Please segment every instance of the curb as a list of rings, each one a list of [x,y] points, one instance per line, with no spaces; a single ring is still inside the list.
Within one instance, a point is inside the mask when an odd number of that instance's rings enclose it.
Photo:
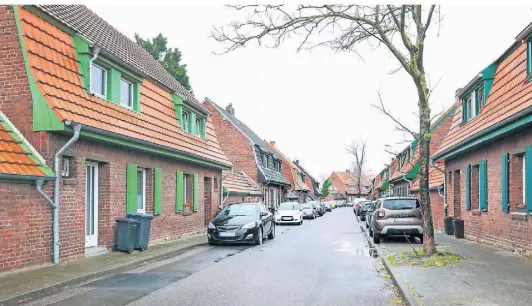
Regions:
[[[163,260],[180,255],[188,251],[207,244],[207,242],[201,242],[184,247],[180,249],[161,254],[148,258],[138,260],[116,267],[110,268],[100,271],[74,278],[48,286],[14,296],[8,298],[0,301],[0,306],[18,305],[22,303],[27,303],[34,299],[50,295],[65,288],[77,285],[101,277],[108,276],[138,267],[144,264],[151,263],[155,261]]]
[[[414,297],[414,293],[410,294],[410,292],[407,284],[396,272],[395,275],[392,271],[391,266],[386,257],[381,257],[384,266],[390,276],[392,281],[398,290],[400,294],[407,306],[422,306],[423,304],[418,303]],[[360,226],[364,233],[364,235],[370,247],[376,250],[377,258],[382,252],[381,248],[377,245],[373,243],[369,237],[365,227],[361,225]]]

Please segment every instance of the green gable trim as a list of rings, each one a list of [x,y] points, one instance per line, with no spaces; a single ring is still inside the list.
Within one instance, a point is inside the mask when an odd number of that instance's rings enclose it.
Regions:
[[[49,168],[44,160],[40,155],[31,145],[24,137],[1,111],[0,112],[0,126],[12,136],[17,143],[28,155],[37,165],[39,169],[43,171],[43,172],[46,177],[54,177],[55,175],[51,168]]]
[[[434,155],[433,160],[439,160],[457,156],[477,147],[485,144],[509,133],[517,129],[525,127],[532,122],[532,109],[530,110],[521,112],[518,117],[512,117],[502,121],[478,134],[468,138],[464,141],[438,154]]]
[[[204,159],[182,152],[151,143],[115,134],[105,131],[101,131],[87,126],[83,126],[79,135],[83,138],[108,144],[115,145],[126,148],[143,152],[167,157],[177,159],[182,161],[189,162],[208,167],[219,169],[228,169],[232,167],[230,164],[226,164]],[[72,133],[70,127],[68,132]]]
[[[89,68],[88,64],[90,60],[91,56],[89,45],[88,41],[80,35],[77,34],[72,36],[74,47],[78,61],[78,66],[80,73],[80,77],[87,93],[89,93],[89,79],[88,74]]]
[[[48,104],[44,96],[41,92],[33,76],[29,63],[26,51],[20,23],[20,18],[17,5],[13,5],[13,7],[20,45],[24,61],[25,68],[28,79],[32,99],[33,119],[33,131],[49,131],[64,130],[64,123],[59,120]]]
[[[387,190],[389,187],[389,181],[386,181],[378,188],[382,191]]]
[[[174,105],[176,116],[177,119],[181,128],[182,130],[183,128],[182,116],[183,108],[183,99],[181,96],[174,93],[172,95],[172,100]]]
[[[432,132],[442,124],[450,115],[454,113],[457,107],[456,105],[455,105],[439,120],[430,128],[430,132]]]

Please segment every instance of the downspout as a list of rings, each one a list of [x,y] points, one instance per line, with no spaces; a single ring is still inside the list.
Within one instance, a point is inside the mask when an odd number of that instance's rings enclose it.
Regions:
[[[91,81],[92,71],[92,65],[94,60],[96,60],[100,51],[100,48],[96,46],[93,49],[93,56],[89,61],[89,72],[88,76],[89,82],[88,81],[89,87],[89,93],[91,93],[91,86],[90,86],[92,79]]]
[[[229,196],[229,192],[228,190],[227,195],[225,199],[223,197],[223,181],[234,174],[234,168],[231,168],[231,170],[229,174],[221,178],[220,195],[220,199],[221,201],[219,207],[221,209],[223,208],[223,204],[227,199]]]
[[[403,174],[402,179],[403,177],[403,180],[407,181],[409,184],[408,194],[407,195],[411,194],[410,193],[410,190],[413,184],[411,180],[409,180],[406,178],[406,174]]]
[[[42,189],[42,186],[44,182],[44,180],[45,179],[41,178],[35,181],[37,191],[42,197],[50,206],[51,208],[55,210],[57,206],[56,205],[53,200],[48,197],[44,192]]]
[[[60,186],[59,186],[61,177],[60,173],[61,167],[61,162],[62,154],[73,144],[79,139],[81,127],[80,123],[73,126],[74,134],[70,140],[55,154],[54,165],[54,170],[56,175],[54,187],[54,201],[53,226],[53,249],[54,253],[53,256],[54,264],[59,264],[59,215],[60,193]],[[71,123],[67,121],[65,125],[70,125]]]

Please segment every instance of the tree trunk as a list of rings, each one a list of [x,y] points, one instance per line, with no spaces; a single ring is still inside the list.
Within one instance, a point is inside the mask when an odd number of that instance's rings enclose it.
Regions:
[[[434,237],[434,232],[432,215],[430,201],[429,181],[430,155],[430,149],[431,135],[430,126],[431,122],[429,102],[428,100],[429,92],[424,74],[420,74],[415,82],[418,89],[420,118],[420,133],[419,137],[420,159],[419,180],[420,178],[420,190],[421,210],[424,226],[424,242],[423,247],[426,255],[431,255],[436,253],[436,249]]]

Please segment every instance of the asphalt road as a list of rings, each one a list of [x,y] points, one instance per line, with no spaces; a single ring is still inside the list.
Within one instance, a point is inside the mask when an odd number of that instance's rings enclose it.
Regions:
[[[71,288],[29,304],[33,306],[44,305],[118,305],[317,305],[389,305],[397,300],[391,281],[382,275],[375,258],[370,257],[364,234],[350,208],[339,208],[315,220],[306,220],[302,226],[278,226],[276,238],[259,246],[229,246],[201,247],[175,258],[141,267],[112,277],[99,279],[75,288]]]

